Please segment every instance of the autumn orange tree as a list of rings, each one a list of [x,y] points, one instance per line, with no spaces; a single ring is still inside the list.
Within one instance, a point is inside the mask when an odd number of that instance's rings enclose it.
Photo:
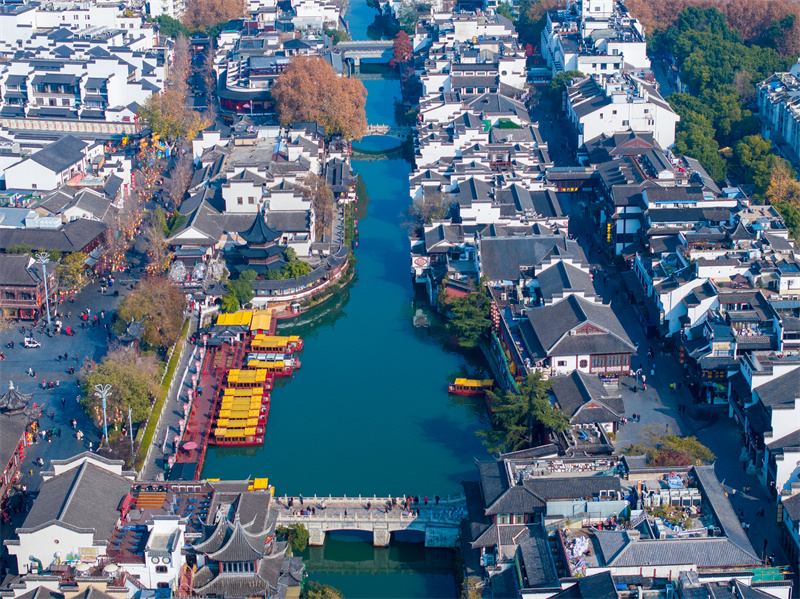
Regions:
[[[367,124],[365,109],[367,91],[358,79],[338,76],[332,67],[321,57],[296,57],[274,83],[271,91],[280,123],[284,126],[300,121],[316,122],[326,127],[328,134],[340,135],[348,139],[360,139],[366,134]]]
[[[225,22],[234,19],[238,19],[244,16],[246,7],[243,0],[189,0],[186,9],[185,15],[182,21],[184,25],[191,29],[204,28],[210,27],[221,22]]]
[[[133,320],[139,321],[144,319],[144,330],[143,341],[152,347],[165,348],[173,344],[177,338],[183,325],[184,318],[183,314],[186,304],[185,294],[178,287],[165,277],[144,278],[136,289],[120,304],[118,311],[119,317],[123,323]]]
[[[151,95],[139,109],[139,115],[144,125],[150,128],[151,132],[163,138],[174,139],[183,138],[192,139],[204,128],[210,124],[208,118],[198,112],[188,108],[187,100],[183,92],[178,89],[168,89],[163,92]]]
[[[400,30],[393,41],[393,57],[396,64],[400,65],[410,60],[413,56],[413,48],[411,40],[408,34],[404,30]]]
[[[745,41],[751,42],[755,41],[775,48],[784,57],[791,56],[800,53],[800,19],[795,17],[800,14],[800,7],[795,0],[626,0],[625,4],[632,15],[641,21],[648,33],[665,30],[676,23],[682,11],[687,7],[716,8],[727,17],[727,21],[731,28],[737,30]]]

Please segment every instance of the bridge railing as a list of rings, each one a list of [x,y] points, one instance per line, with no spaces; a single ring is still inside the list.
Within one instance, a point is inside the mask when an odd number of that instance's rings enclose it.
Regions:
[[[416,522],[451,524],[459,522],[466,516],[466,510],[461,508],[453,510],[451,514],[442,510],[428,510],[422,511],[418,514],[395,509],[386,513],[377,513],[373,510],[360,514],[356,513],[344,515],[341,511],[329,513],[330,509],[321,510],[314,514],[278,513],[277,523],[289,522],[293,523],[302,522],[351,522],[356,523],[395,522],[405,522],[409,523]]]
[[[320,507],[322,501],[329,505],[340,504],[344,507],[349,507],[349,504],[369,502],[375,506],[384,505],[395,499],[398,506],[409,499],[406,495],[391,496],[347,496],[335,497],[331,495],[324,496],[302,497],[305,503],[300,507],[299,502],[299,496],[292,496],[284,495],[275,498],[277,504],[285,508],[290,497],[296,502],[293,507],[298,508],[309,506]],[[465,505],[466,501],[464,493],[439,497],[439,506],[455,506],[460,507]],[[436,507],[435,496],[428,496],[427,506],[423,499],[413,504],[414,508]]]

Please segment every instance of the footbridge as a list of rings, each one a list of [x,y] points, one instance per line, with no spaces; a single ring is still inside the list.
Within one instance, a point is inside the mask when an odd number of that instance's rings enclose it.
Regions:
[[[372,125],[368,125],[367,130],[367,135],[384,135],[396,137],[403,140],[408,139],[412,134],[412,130],[410,127],[392,126],[380,124],[374,124]]]
[[[340,53],[345,61],[349,60],[356,68],[359,67],[362,59],[379,59],[386,62],[390,61],[393,57],[393,42],[380,40],[361,40],[353,41],[341,42],[335,46],[334,51]]]
[[[427,504],[423,501],[415,502],[409,506],[402,497],[395,498],[394,506],[391,497],[353,498],[344,497],[306,498],[302,504],[295,498],[290,507],[288,497],[278,498],[269,509],[276,511],[277,525],[287,526],[302,523],[310,533],[309,544],[315,546],[324,544],[325,533],[335,531],[359,531],[372,533],[374,546],[388,546],[393,532],[402,531],[415,531],[424,533],[425,547],[457,547],[461,520],[466,516],[466,502],[463,494],[440,499],[438,503],[429,497]]]

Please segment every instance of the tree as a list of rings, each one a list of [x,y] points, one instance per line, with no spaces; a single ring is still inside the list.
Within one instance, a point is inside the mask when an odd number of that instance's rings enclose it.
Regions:
[[[185,97],[180,90],[168,89],[163,92],[152,94],[139,109],[139,115],[144,125],[150,128],[152,134],[167,139],[178,139],[184,137],[192,140],[202,129],[211,124],[207,117],[189,108]]]
[[[494,417],[493,425],[490,430],[479,431],[479,435],[490,452],[500,453],[514,451],[535,446],[548,429],[560,434],[568,427],[567,419],[559,409],[553,406],[548,395],[549,384],[543,380],[540,372],[526,376],[520,387],[520,394],[508,391],[501,395],[493,392],[487,393]]]
[[[252,281],[241,277],[239,279],[228,281],[227,285],[228,291],[234,294],[240,305],[244,305],[251,301],[254,296]]]
[[[317,239],[330,238],[334,219],[335,198],[332,191],[325,178],[310,171],[297,185],[298,191],[302,194],[304,198],[311,200],[314,212],[316,225],[316,235]]]
[[[442,308],[446,309],[448,320],[447,329],[457,337],[459,345],[463,347],[475,347],[483,336],[488,332],[491,325],[490,316],[490,307],[491,301],[486,293],[479,291],[468,293],[465,297],[452,296],[443,291],[438,295]]]
[[[520,16],[515,24],[520,37],[524,42],[535,46],[540,43],[541,33],[546,24],[546,15],[548,11],[559,8],[558,0],[523,0],[519,7],[519,12]]]
[[[167,186],[171,208],[178,208],[182,202],[193,176],[194,168],[190,154],[182,154],[175,162],[174,166],[170,173],[170,177]]]
[[[412,0],[403,0],[397,9],[395,15],[400,27],[408,34],[413,34],[415,29],[416,24],[420,16],[420,11],[418,5]]]
[[[14,243],[6,249],[6,253],[11,254],[30,254],[33,252],[33,248],[29,245],[25,243]]]
[[[759,198],[763,199],[770,184],[771,173],[773,164],[778,157],[773,154],[771,141],[764,139],[757,135],[752,135],[744,138],[734,146],[734,154],[742,170],[746,182],[754,185],[755,195]]]
[[[209,50],[204,57],[203,67],[202,76],[203,74],[204,89],[206,96],[206,106],[205,115],[208,120],[212,123],[216,121],[218,115],[217,94],[217,75],[214,69],[213,53]]]
[[[280,123],[285,126],[297,121],[307,121],[316,122],[325,127],[329,135],[340,135],[349,139],[361,139],[366,132],[367,126],[365,108],[367,91],[358,79],[338,76],[332,67],[321,57],[296,57],[276,80],[271,91]]]
[[[204,29],[222,22],[227,22],[233,19],[238,19],[244,17],[246,10],[246,3],[242,0],[189,0],[183,22],[188,27],[194,29]]]
[[[700,465],[711,462],[716,458],[712,451],[697,440],[695,436],[687,437],[679,437],[675,435],[668,435],[662,426],[654,424],[645,427],[637,440],[637,444],[632,444],[623,451],[626,455],[646,455],[648,465],[654,466],[681,466]]]
[[[286,279],[300,278],[299,277],[310,273],[313,269],[307,262],[295,261],[286,264],[283,272],[285,280]]]
[[[302,552],[307,546],[310,535],[307,529],[301,522],[288,527],[280,526],[276,527],[276,533],[281,540],[288,542],[291,547],[293,552]]]
[[[435,220],[440,220],[446,217],[454,201],[453,195],[437,190],[424,191],[422,197],[414,199],[411,204],[407,209],[407,213],[403,223],[409,234],[423,235],[424,230],[424,225],[429,225]]]
[[[191,62],[189,42],[185,35],[181,34],[176,38],[174,45],[172,67],[170,70],[167,82],[168,88],[179,92],[183,98],[185,103],[188,95],[188,89],[187,78],[190,74]]]
[[[132,348],[121,347],[109,351],[99,365],[93,362],[84,363],[80,377],[83,382],[84,398],[82,402],[84,408],[93,418],[95,422],[102,423],[102,408],[101,399],[95,396],[95,385],[111,385],[111,392],[107,400],[107,416],[110,423],[126,423],[128,419],[128,407],[132,409],[131,419],[135,422],[141,422],[147,418],[151,409],[152,399],[158,391],[161,375],[161,366],[154,354],[142,354]]]
[[[65,255],[61,260],[57,268],[56,272],[59,277],[60,286],[64,289],[69,289],[79,291],[86,285],[85,268],[86,255],[81,252],[73,252]]]
[[[393,57],[396,64],[401,65],[412,59],[413,55],[413,46],[409,35],[403,29],[396,34],[393,43]]]
[[[233,313],[237,312],[240,308],[240,304],[235,293],[229,291],[221,298],[221,309],[223,313]]]
[[[173,38],[177,38],[181,35],[186,36],[189,34],[189,30],[177,20],[171,17],[164,15],[159,15],[155,20],[159,26],[159,31],[160,35]]]
[[[350,41],[351,37],[348,32],[342,30],[334,29],[324,29],[324,34],[331,38],[334,45],[335,45],[343,41]]]
[[[183,325],[186,302],[185,294],[169,280],[163,276],[143,279],[134,291],[120,304],[118,313],[121,320],[127,322],[133,320],[138,321],[144,319],[144,329],[143,341],[149,345],[161,348],[169,347],[177,339]]]
[[[567,86],[573,79],[582,77],[584,75],[579,71],[566,71],[555,75],[548,84],[546,90],[546,95],[550,98],[554,112],[563,112],[562,107],[563,94]]]
[[[147,240],[147,253],[148,259],[147,272],[151,275],[159,275],[164,273],[169,267],[171,256],[166,238],[167,225],[164,211],[160,207],[153,213],[149,224],[145,231],[145,236]]]
[[[787,204],[800,209],[800,182],[797,181],[796,174],[786,161],[782,159],[779,159],[774,161],[770,175],[770,182],[765,195],[768,202],[776,206],[783,204]]]
[[[326,584],[322,584],[318,582],[308,582],[303,588],[301,592],[300,599],[344,599],[344,594],[332,586]]]
[[[784,220],[784,222],[792,238],[798,241],[800,236],[800,212],[797,207],[797,203],[779,202],[773,205]]]
[[[294,262],[297,258],[295,250],[291,247],[287,247],[283,252],[283,257],[285,262],[288,263]]]

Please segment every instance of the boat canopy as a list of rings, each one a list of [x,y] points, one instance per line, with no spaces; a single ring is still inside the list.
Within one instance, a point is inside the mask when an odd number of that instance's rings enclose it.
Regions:
[[[493,387],[494,381],[490,379],[481,380],[477,380],[462,378],[457,378],[454,383],[456,387],[471,388],[481,388],[490,389]]]

